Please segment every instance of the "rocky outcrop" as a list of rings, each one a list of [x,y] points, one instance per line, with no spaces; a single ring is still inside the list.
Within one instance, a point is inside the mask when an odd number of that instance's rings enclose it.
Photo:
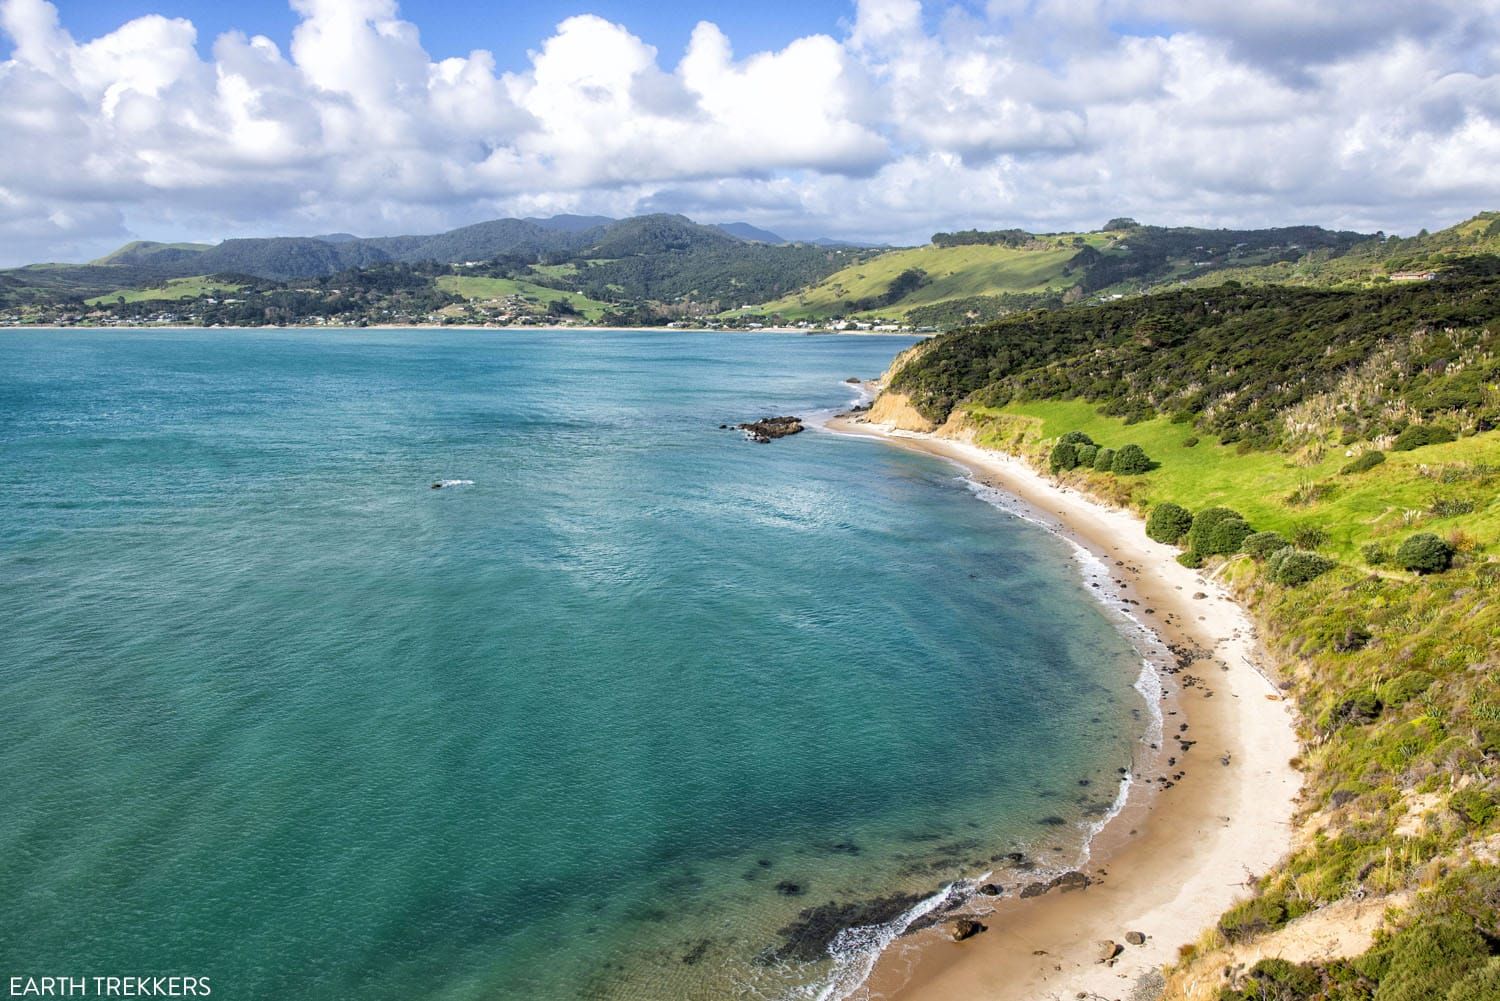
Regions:
[[[780,416],[778,417],[767,417],[758,421],[736,425],[738,429],[743,430],[749,440],[758,443],[768,443],[772,440],[803,432],[804,427],[800,418],[793,416]]]

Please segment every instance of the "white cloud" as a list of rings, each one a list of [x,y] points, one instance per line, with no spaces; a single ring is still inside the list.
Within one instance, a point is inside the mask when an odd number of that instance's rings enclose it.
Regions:
[[[14,48],[0,67],[0,126],[14,155],[0,159],[0,257],[7,262],[92,254],[125,237],[197,238],[339,229],[371,234],[436,229],[502,214],[675,210],[709,219],[743,218],[786,231],[910,241],[952,226],[1026,225],[1040,228],[1091,225],[1121,213],[1162,222],[1249,224],[1297,221],[1408,230],[1500,206],[1500,44],[1500,0],[1269,0],[1265,5],[1216,0],[992,0],[984,13],[909,0],[860,0],[844,34],[805,36],[776,51],[739,54],[717,25],[700,22],[682,54],[663,54],[623,26],[593,15],[571,16],[535,45],[524,70],[501,73],[491,52],[433,61],[393,0],[291,0],[300,21],[285,48],[265,37],[225,33],[203,59],[192,23],[151,15],[95,39],[75,41],[46,0],[0,0],[0,24]]]

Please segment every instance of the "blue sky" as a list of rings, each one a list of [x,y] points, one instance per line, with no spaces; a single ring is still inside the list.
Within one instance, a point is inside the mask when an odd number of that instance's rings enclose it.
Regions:
[[[848,0],[759,0],[753,3],[652,3],[635,0],[545,0],[503,3],[469,0],[407,0],[401,4],[402,15],[420,26],[424,47],[436,58],[466,54],[476,47],[493,51],[502,69],[524,68],[527,51],[570,15],[589,13],[629,25],[645,42],[676,53],[684,49],[693,26],[702,18],[714,21],[748,51],[780,47],[801,35],[834,31],[854,13]],[[218,35],[230,29],[262,34],[284,43],[299,20],[288,3],[277,0],[245,0],[233,4],[212,0],[64,0],[57,3],[64,25],[78,38],[97,37],[132,19],[152,13],[189,19],[198,27],[201,51]]]
[[[1164,224],[1247,226],[1305,223],[1392,233],[1448,225],[1500,201],[1500,0],[963,0],[765,0],[730,5],[583,0],[497,5],[464,0],[260,0],[232,5],[195,0],[0,0],[0,131],[22,155],[0,158],[0,264],[91,258],[128,239],[212,241],[242,235],[429,232],[511,214],[681,212],[704,222],[748,221],[784,234],[919,243],[936,230],[973,227],[1092,228],[1119,214]]]

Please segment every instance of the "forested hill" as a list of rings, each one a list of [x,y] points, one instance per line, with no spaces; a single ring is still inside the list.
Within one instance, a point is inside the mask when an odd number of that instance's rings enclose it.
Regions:
[[[608,259],[640,255],[730,248],[783,241],[768,233],[751,239],[741,238],[721,227],[700,225],[680,215],[658,214],[619,220],[596,217],[560,216],[549,219],[503,219],[484,222],[433,235],[387,237],[362,239],[343,234],[324,237],[283,237],[230,239],[216,245],[134,242],[93,263],[140,268],[167,277],[233,273],[276,280],[326,276],[353,268],[394,263],[455,263],[509,258],[534,263],[555,263],[578,258]]]
[[[889,388],[906,395],[920,414],[940,424],[962,400],[998,407],[1015,400],[1076,398],[1100,404],[1106,413],[1137,419],[1163,414],[1229,441],[1264,447],[1334,428],[1368,438],[1398,430],[1400,422],[1445,417],[1459,428],[1490,428],[1500,421],[1500,360],[1496,354],[1500,315],[1500,257],[1467,258],[1436,280],[1350,290],[1230,285],[1161,293],[1093,306],[1032,312],[943,335],[896,373]]]

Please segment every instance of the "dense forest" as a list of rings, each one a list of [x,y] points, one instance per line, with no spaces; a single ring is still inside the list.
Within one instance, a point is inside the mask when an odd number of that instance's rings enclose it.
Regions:
[[[1500,418],[1500,403],[1492,389],[1500,369],[1495,353],[1500,297],[1495,258],[1480,258],[1435,281],[1349,291],[1236,285],[1168,292],[1089,307],[1032,312],[948,334],[896,375],[892,388],[908,395],[919,413],[939,424],[965,398],[993,406],[1024,399],[1077,398],[1101,403],[1106,412],[1136,419],[1163,413],[1228,441],[1268,447],[1333,424],[1352,439],[1395,434],[1413,420],[1449,420],[1458,430],[1493,427]]]

